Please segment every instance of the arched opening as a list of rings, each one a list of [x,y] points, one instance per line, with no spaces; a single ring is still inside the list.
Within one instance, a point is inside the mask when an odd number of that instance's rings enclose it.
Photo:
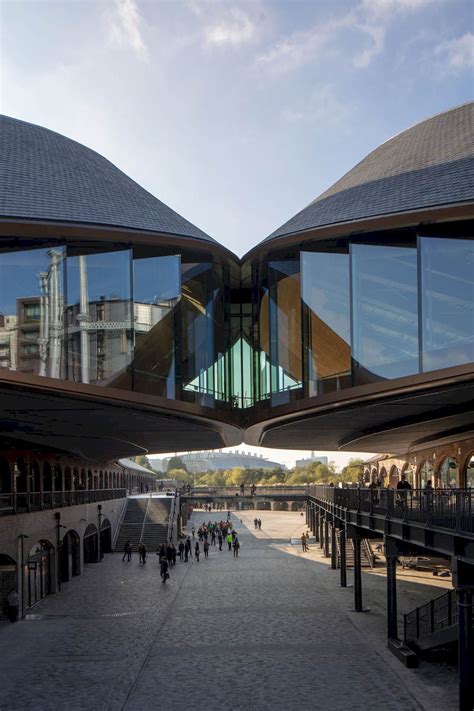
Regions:
[[[24,589],[25,598],[24,603],[25,609],[33,606],[46,596],[52,592],[52,582],[54,567],[54,548],[50,542],[46,540],[41,540],[33,545],[25,562],[23,572],[25,584]]]
[[[99,487],[98,487],[101,491],[104,487],[104,476],[102,470],[100,470],[99,475]]]
[[[80,575],[80,538],[77,532],[71,529],[65,535],[62,541],[60,553],[60,574],[62,582],[68,582],[71,578],[71,577]]]
[[[55,465],[53,470],[54,484],[54,490],[55,492],[59,492],[63,490],[63,487],[62,470],[59,464]]]
[[[379,478],[382,487],[386,487],[388,481],[387,472],[384,466],[380,470],[379,474]]]
[[[273,503],[272,510],[275,511],[288,511],[289,507],[287,501],[274,501]]]
[[[8,555],[0,553],[0,619],[8,619],[9,614],[8,595],[13,590],[17,591],[17,565],[15,560]]]
[[[303,506],[303,504],[299,502],[292,502],[290,506],[290,510],[293,512],[296,512],[302,510]]]
[[[16,469],[15,473],[16,477],[16,491],[20,493],[27,492],[27,482],[28,474],[26,464],[22,458],[18,458],[16,462]]]
[[[12,493],[12,474],[9,461],[4,458],[0,458],[0,493],[3,494]]]
[[[390,468],[389,483],[389,487],[395,489],[397,486],[399,479],[399,473],[398,469],[396,465],[392,465],[391,470]]]
[[[108,553],[112,552],[112,529],[110,519],[104,518],[101,525],[100,538],[100,546],[101,554]]]
[[[73,467],[72,482],[72,489],[74,490],[78,490],[81,488],[81,484],[79,471],[77,467]]]
[[[41,488],[41,482],[40,484],[41,476],[41,472],[39,464],[36,460],[32,460],[30,467],[30,492],[40,492]]]
[[[401,476],[404,474],[407,480],[414,489],[415,487],[415,479],[414,468],[412,464],[408,462],[405,462],[401,470],[400,475]]]
[[[97,527],[93,524],[89,524],[86,529],[84,535],[83,540],[84,560],[84,564],[94,563],[98,563],[98,532]]]
[[[85,469],[81,469],[80,480],[80,488],[83,490],[85,490],[87,486],[87,474]]]
[[[418,488],[424,489],[428,481],[431,481],[432,485],[434,485],[434,474],[432,465],[430,461],[425,460],[420,463],[418,470]]]
[[[437,486],[443,489],[446,488],[457,488],[458,482],[458,465],[456,459],[448,456],[441,461],[437,474]]]
[[[259,501],[256,506],[257,510],[271,510],[271,502],[267,501]]]
[[[64,490],[67,491],[71,491],[72,489],[72,474],[71,469],[68,465],[65,469],[64,474]]]
[[[465,463],[463,469],[461,473],[461,479],[460,484],[462,488],[474,488],[474,450],[466,457]]]
[[[93,475],[91,470],[89,469],[87,473],[87,486],[88,490],[92,490],[93,488]]]
[[[373,482],[377,482],[378,478],[378,473],[376,468],[373,468],[371,474],[371,481]]]
[[[53,477],[52,470],[50,464],[46,461],[43,465],[43,492],[51,492],[53,489]]]

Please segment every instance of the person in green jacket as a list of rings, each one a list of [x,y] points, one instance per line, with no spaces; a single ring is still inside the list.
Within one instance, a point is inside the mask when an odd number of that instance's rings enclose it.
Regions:
[[[228,546],[228,551],[231,551],[233,539],[232,533],[231,535],[230,531],[226,537],[226,539]]]

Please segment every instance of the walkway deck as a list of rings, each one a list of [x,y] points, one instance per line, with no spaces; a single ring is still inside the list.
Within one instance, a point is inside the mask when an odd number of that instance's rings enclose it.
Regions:
[[[239,709],[302,711],[317,709],[345,710],[416,709],[456,709],[456,701],[447,705],[445,694],[432,689],[433,673],[406,670],[384,647],[384,636],[376,643],[373,628],[363,635],[364,624],[348,611],[352,598],[350,591],[335,591],[331,573],[314,552],[303,557],[298,547],[286,545],[290,537],[300,533],[302,517],[294,513],[258,512],[263,522],[262,532],[254,533],[232,515],[241,540],[240,558],[211,546],[210,559],[177,564],[165,586],[160,581],[156,555],[150,555],[147,565],[140,567],[135,553],[131,563],[122,563],[121,555],[107,555],[99,566],[87,566],[85,574],[67,585],[62,593],[45,600],[32,610],[33,618],[20,623],[0,625],[0,682],[2,711],[89,711],[204,710],[210,707]],[[210,515],[198,510],[190,520],[199,523]],[[242,520],[251,521],[255,512],[242,512]],[[383,589],[383,579],[373,576]]]

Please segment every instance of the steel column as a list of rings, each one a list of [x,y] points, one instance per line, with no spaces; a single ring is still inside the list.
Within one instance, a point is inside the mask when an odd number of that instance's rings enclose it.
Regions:
[[[325,517],[324,522],[324,557],[328,558],[330,554],[329,551],[329,522],[327,517]]]
[[[358,536],[353,539],[354,555],[354,603],[356,612],[362,612],[362,587],[361,564],[361,540]]]
[[[388,639],[396,639],[398,636],[397,611],[396,571],[397,555],[387,555],[386,558],[387,598],[387,633]]]
[[[472,588],[459,587],[457,591],[458,617],[458,628],[459,632],[458,647],[459,687],[459,707],[460,711],[471,711],[474,707],[474,677],[472,671],[474,667],[473,634],[473,593]]]
[[[331,569],[336,570],[337,568],[337,556],[336,533],[336,528],[334,520],[331,524]]]
[[[346,557],[346,535],[344,527],[339,530],[340,554],[340,583],[341,587],[347,587],[347,580]]]

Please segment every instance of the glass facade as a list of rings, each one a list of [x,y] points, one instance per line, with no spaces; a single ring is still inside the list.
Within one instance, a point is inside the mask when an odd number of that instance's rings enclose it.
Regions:
[[[276,251],[240,265],[209,250],[176,250],[140,245],[50,241],[5,240],[0,247],[0,368],[97,386],[119,388],[158,397],[185,401],[208,407],[224,407],[242,410],[261,405],[272,407],[357,386],[474,362],[474,243],[457,229],[456,235],[404,233],[347,238],[321,243],[307,241],[302,250]]]

